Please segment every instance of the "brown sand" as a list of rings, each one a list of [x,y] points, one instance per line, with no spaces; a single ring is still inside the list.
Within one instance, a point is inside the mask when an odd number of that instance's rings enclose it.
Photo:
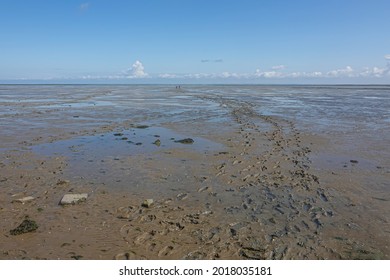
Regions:
[[[354,158],[335,158],[334,138],[323,135],[311,135],[300,132],[294,122],[276,117],[258,115],[249,104],[238,100],[203,97],[214,102],[223,104],[229,112],[227,119],[219,122],[206,122],[201,118],[191,121],[166,122],[165,127],[192,137],[200,136],[221,144],[220,148],[207,151],[198,151],[178,146],[151,153],[133,155],[105,161],[105,168],[110,171],[103,180],[72,176],[70,163],[66,157],[51,157],[37,154],[26,148],[26,143],[14,143],[14,150],[5,150],[0,157],[0,259],[390,259],[389,196],[366,187],[373,178],[379,182],[389,183],[390,173],[384,168],[364,168],[364,162],[351,162]],[[54,126],[43,131],[31,130],[22,132],[23,138],[31,145],[70,138],[76,135],[94,134],[131,128],[130,121],[81,129],[70,124],[60,132]],[[37,231],[11,236],[10,231],[18,226],[27,216],[39,225]],[[69,206],[60,206],[59,202],[65,193],[89,193],[85,202]],[[149,208],[141,206],[144,200],[152,197],[155,203]],[[32,201],[21,203],[14,200],[29,196],[35,197]],[[112,188],[109,182],[120,184],[121,188]],[[5,133],[0,136],[7,142],[10,136]],[[324,160],[327,155],[330,159],[327,167]]]

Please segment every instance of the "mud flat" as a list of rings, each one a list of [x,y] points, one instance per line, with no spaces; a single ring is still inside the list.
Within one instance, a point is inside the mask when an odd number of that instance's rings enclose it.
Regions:
[[[177,90],[167,87],[43,87],[47,91],[64,92],[59,98],[49,102],[42,109],[42,102],[36,98],[20,107],[4,97],[1,104],[7,111],[0,136],[1,147],[0,166],[0,259],[390,259],[389,194],[390,171],[387,157],[379,157],[377,152],[388,153],[385,142],[376,142],[375,148],[359,149],[370,141],[360,142],[367,134],[362,132],[359,140],[336,133],[330,134],[312,129],[293,114],[284,116],[261,109],[262,104],[257,97],[251,100],[250,93],[257,88],[233,87],[233,94],[222,87],[193,87]],[[59,205],[65,195],[81,199],[66,205]],[[46,97],[41,87],[34,91]],[[70,105],[69,100],[79,101]]]

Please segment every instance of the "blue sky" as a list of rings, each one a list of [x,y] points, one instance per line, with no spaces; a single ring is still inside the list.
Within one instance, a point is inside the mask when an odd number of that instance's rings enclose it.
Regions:
[[[154,0],[142,1],[96,0],[86,1],[0,0],[0,82],[41,81],[45,82],[169,83],[390,83],[390,1],[386,0],[294,0],[206,0]]]

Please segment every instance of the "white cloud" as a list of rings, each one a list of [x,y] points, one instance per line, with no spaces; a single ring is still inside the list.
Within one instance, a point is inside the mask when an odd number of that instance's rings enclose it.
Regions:
[[[334,70],[327,72],[327,76],[330,77],[352,77],[356,76],[352,67],[348,66],[344,67],[346,68]]]
[[[390,64],[389,62],[386,68],[372,67],[374,68],[365,68],[365,70],[360,73],[360,76],[365,77],[373,77],[380,78],[385,76],[386,75],[390,75]]]
[[[337,79],[362,78],[362,80],[372,78],[390,78],[390,54],[383,57],[386,59],[386,65],[382,67],[368,67],[356,70],[349,66],[325,72],[320,71],[306,72],[302,72],[298,71],[294,72],[288,72],[283,69],[287,68],[283,65],[279,65],[272,67],[272,70],[264,71],[260,69],[256,69],[256,71],[251,73],[222,72],[216,73],[174,73],[163,73],[152,75],[147,74],[143,65],[138,59],[134,62],[131,68],[121,73],[104,76],[92,76],[88,75],[81,77],[84,79],[108,79],[113,80],[128,79],[151,78],[170,79],[199,80],[203,79],[208,80],[219,79],[234,80],[281,79],[295,79],[304,81],[304,79]]]
[[[280,78],[284,76],[285,75],[281,72],[275,71],[262,71],[259,69],[257,69],[254,75],[256,77],[273,78]]]
[[[170,79],[175,78],[179,78],[181,77],[175,74],[163,73],[165,74],[159,74],[158,76],[159,78]]]
[[[136,61],[135,61],[131,68],[130,68],[124,73],[127,79],[128,78],[144,78],[150,76],[145,72],[143,64],[138,60]]]
[[[245,74],[232,73],[228,72],[224,72],[215,76],[218,76],[216,77],[223,78],[240,78],[244,77]]]
[[[313,71],[315,72],[294,72],[286,74],[285,77],[298,78],[315,78],[324,77],[324,74],[322,72],[318,71]]]

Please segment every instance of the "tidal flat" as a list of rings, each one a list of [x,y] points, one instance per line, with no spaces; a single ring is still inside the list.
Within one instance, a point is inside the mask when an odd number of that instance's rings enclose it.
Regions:
[[[172,85],[0,85],[0,259],[292,259],[390,259],[390,99],[390,86],[326,86],[182,85],[179,89]],[[83,198],[65,205],[59,203],[67,193]]]

